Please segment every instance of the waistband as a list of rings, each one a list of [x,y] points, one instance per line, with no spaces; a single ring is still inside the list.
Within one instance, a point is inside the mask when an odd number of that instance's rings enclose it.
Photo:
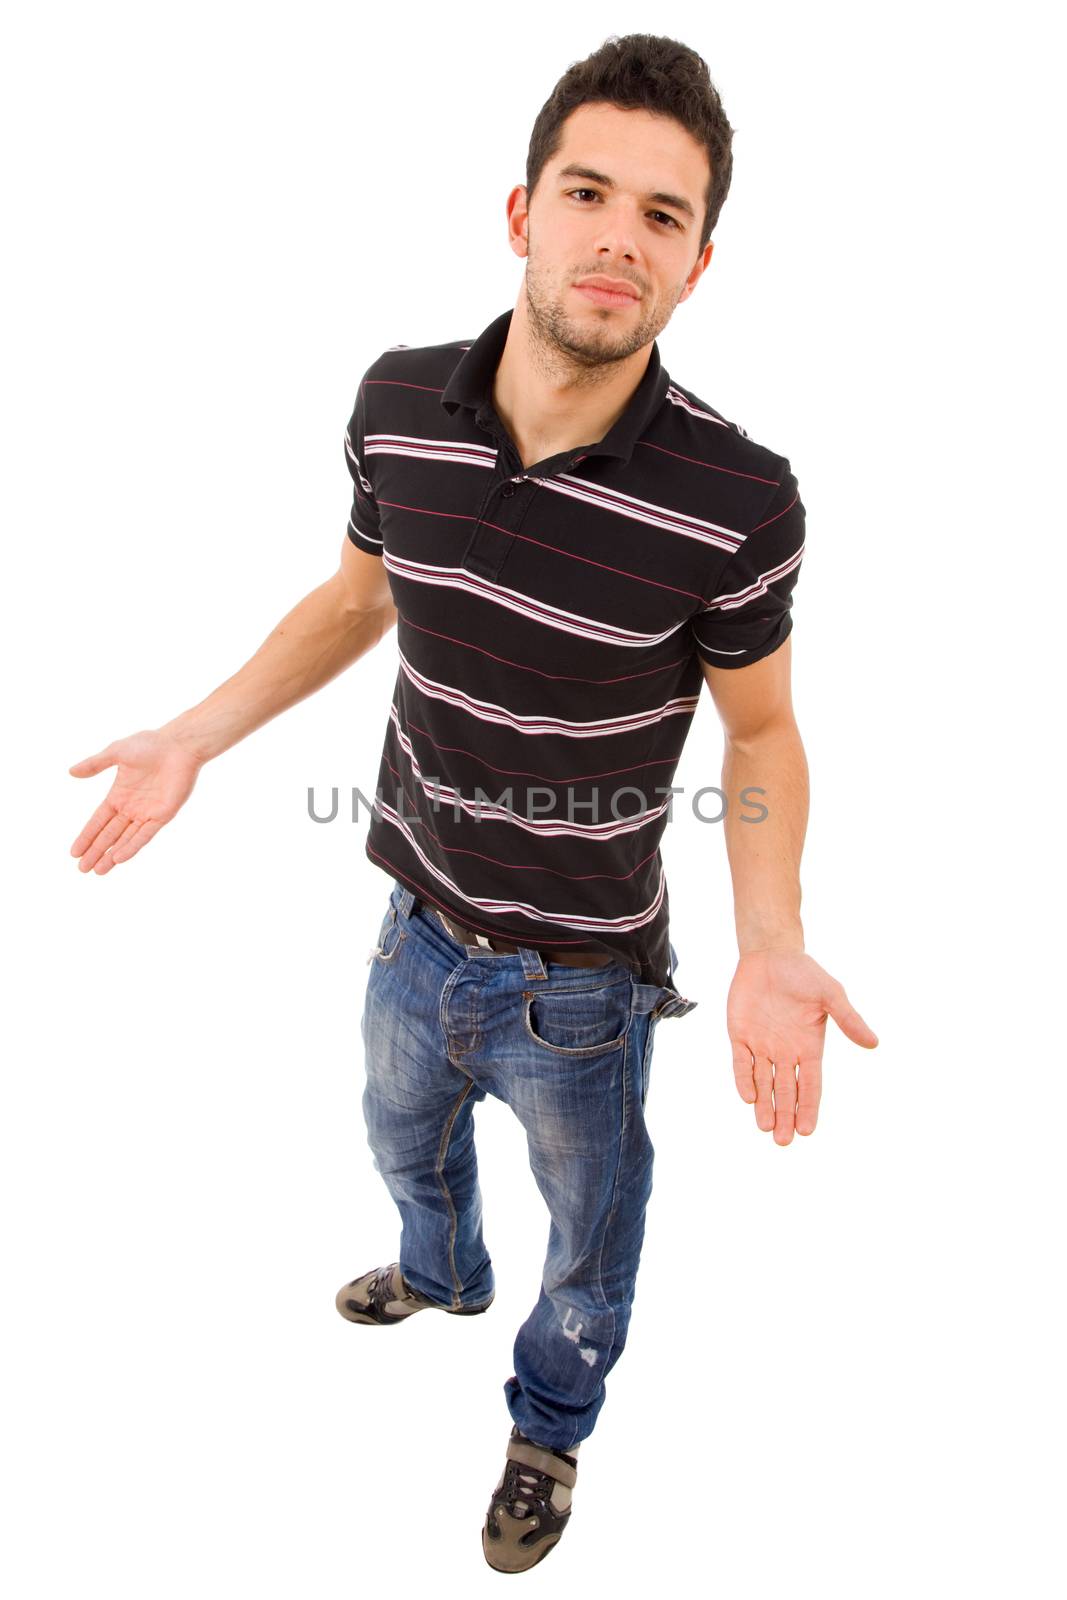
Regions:
[[[413,905],[422,907],[436,918],[454,940],[465,945],[474,945],[499,953],[518,954],[522,948],[534,948],[544,958],[560,963],[577,967],[602,967],[615,963],[619,958],[607,952],[577,952],[538,946],[521,946],[496,935],[486,935],[469,928],[447,916],[438,908],[415,895]]]
[[[418,906],[431,915],[457,943],[504,954],[519,954],[525,963],[548,959],[564,964],[579,967],[603,967],[621,959],[606,952],[580,952],[560,951],[529,945],[522,946],[493,935],[484,935],[449,918],[434,905],[397,880],[395,887],[402,913],[407,917]],[[665,986],[641,983],[632,978],[634,1008],[639,1013],[652,1012],[655,1017],[685,1016],[699,1004],[681,995],[671,982]],[[673,966],[675,950],[671,947]]]

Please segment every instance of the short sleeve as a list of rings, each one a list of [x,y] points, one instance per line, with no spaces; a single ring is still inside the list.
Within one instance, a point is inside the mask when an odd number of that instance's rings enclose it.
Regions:
[[[345,434],[346,461],[353,485],[352,506],[347,529],[348,536],[357,547],[371,554],[381,556],[383,552],[383,538],[380,528],[380,512],[366,467],[365,404],[366,374],[360,384],[354,407]]]
[[[761,517],[719,575],[714,598],[690,619],[691,643],[704,663],[728,669],[749,666],[777,650],[791,632],[793,595],[803,557],[805,542],[805,509],[799,494],[798,483],[786,460],[783,475]]]

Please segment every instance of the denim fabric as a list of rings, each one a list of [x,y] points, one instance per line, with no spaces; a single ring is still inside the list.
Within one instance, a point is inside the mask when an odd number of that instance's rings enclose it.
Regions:
[[[456,942],[429,906],[396,880],[370,965],[361,1030],[367,1059],[363,1107],[373,1159],[401,1214],[400,1268],[409,1285],[444,1307],[483,1305],[495,1292],[494,1270],[483,1239],[473,1124],[474,1105],[491,1093],[512,1108],[526,1130],[531,1167],[551,1219],[540,1295],[514,1341],[514,1373],[503,1386],[508,1409],[524,1434],[544,1445],[567,1450],[590,1434],[605,1398],[605,1379],[625,1346],[652,1178],[653,1150],[645,1119],[655,1025],[662,1015],[682,1015],[696,1005],[671,988],[637,983],[624,963],[585,969],[547,960],[530,947],[510,955]]]

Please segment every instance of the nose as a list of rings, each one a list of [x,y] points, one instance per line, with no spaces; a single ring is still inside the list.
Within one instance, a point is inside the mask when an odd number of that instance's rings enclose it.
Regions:
[[[602,234],[595,247],[599,256],[611,259],[617,259],[632,262],[637,259],[637,248],[632,238],[623,234],[617,229],[608,234]]]
[[[632,261],[640,255],[637,243],[637,212],[618,204],[603,209],[602,221],[595,247],[598,253]]]

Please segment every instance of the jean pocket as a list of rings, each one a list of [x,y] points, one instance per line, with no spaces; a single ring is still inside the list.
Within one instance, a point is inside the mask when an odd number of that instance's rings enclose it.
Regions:
[[[601,1055],[619,1047],[624,1043],[632,1018],[632,982],[628,971],[612,980],[585,985],[565,984],[523,991],[524,1030],[539,1047],[557,1054],[573,1057]]]
[[[408,934],[400,919],[397,905],[391,900],[380,929],[376,945],[367,957],[367,964],[374,958],[381,962],[387,962],[394,959],[403,941]]]

